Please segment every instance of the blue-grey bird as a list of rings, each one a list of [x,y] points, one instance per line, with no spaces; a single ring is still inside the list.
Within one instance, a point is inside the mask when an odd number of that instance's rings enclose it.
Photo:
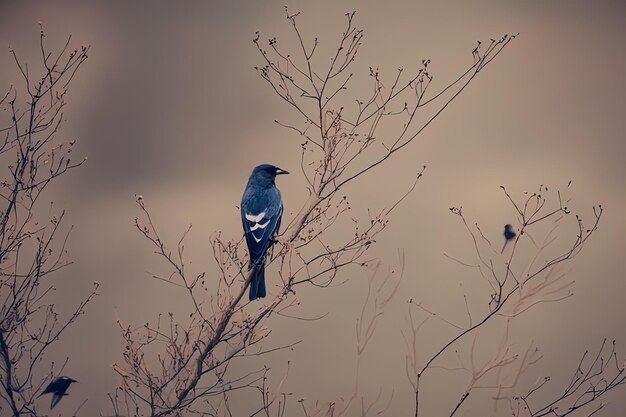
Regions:
[[[503,234],[505,238],[504,246],[503,247],[501,252],[502,254],[508,242],[512,240],[516,237],[517,233],[513,230],[513,226],[510,224],[506,224],[504,227],[504,232]]]
[[[275,184],[276,175],[289,174],[289,172],[275,166],[267,164],[263,164],[254,168],[250,176],[241,201],[241,216],[250,259],[249,266],[250,270],[254,269],[250,283],[249,296],[250,301],[267,296],[266,292],[264,272],[264,266],[266,252],[273,243],[280,226],[283,209],[281,194]]]
[[[71,384],[78,381],[66,376],[60,376],[60,377],[53,379],[46,388],[39,396],[50,393],[53,394],[50,408],[52,409],[58,404],[62,397],[68,395],[66,392]]]

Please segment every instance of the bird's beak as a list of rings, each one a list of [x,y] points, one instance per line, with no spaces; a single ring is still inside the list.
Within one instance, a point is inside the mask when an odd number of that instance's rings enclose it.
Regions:
[[[289,172],[280,168],[277,168],[276,173],[276,175],[289,174]]]

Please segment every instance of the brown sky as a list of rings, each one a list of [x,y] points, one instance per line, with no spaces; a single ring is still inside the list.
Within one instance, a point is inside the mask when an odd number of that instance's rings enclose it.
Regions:
[[[454,318],[463,319],[462,289],[472,285],[472,274],[444,257],[443,252],[470,257],[472,247],[447,207],[458,205],[492,237],[499,239],[503,224],[516,220],[498,186],[505,185],[517,194],[540,186],[563,187],[571,180],[572,209],[589,219],[593,204],[601,203],[606,211],[599,230],[579,257],[567,269],[575,283],[575,296],[560,304],[536,307],[520,322],[516,340],[523,344],[533,338],[544,354],[543,368],[531,370],[531,382],[544,372],[563,379],[584,349],[596,347],[603,337],[615,338],[626,353],[624,257],[626,226],[626,82],[626,53],[621,45],[626,37],[626,7],[620,2],[525,1],[435,2],[289,2],[291,10],[301,10],[304,32],[330,43],[343,29],[343,12],[357,10],[357,24],[366,29],[363,50],[353,70],[365,76],[369,67],[379,65],[387,74],[399,67],[417,66],[423,58],[430,58],[437,83],[445,83],[470,61],[475,41],[518,32],[522,33],[407,152],[370,178],[368,189],[349,189],[355,208],[378,207],[404,187],[417,166],[428,165],[427,176],[396,214],[375,253],[391,262],[398,248],[407,254],[406,274],[396,306],[387,315],[370,353],[376,358],[365,373],[365,390],[396,390],[389,416],[411,409],[411,399],[404,373],[404,350],[401,340],[406,298],[413,297]],[[50,44],[58,47],[66,34],[91,47],[90,57],[75,80],[68,101],[64,136],[78,139],[76,151],[88,156],[90,161],[49,196],[68,210],[76,228],[69,248],[76,263],[59,278],[59,301],[71,300],[87,291],[94,279],[102,283],[102,293],[83,319],[58,344],[53,356],[72,355],[66,371],[82,382],[61,405],[68,413],[86,396],[85,416],[107,411],[106,394],[117,381],[110,365],[120,358],[122,346],[115,319],[139,324],[154,318],[157,311],[184,310],[180,297],[149,278],[145,271],[160,268],[132,226],[135,192],[144,195],[165,235],[173,239],[191,222],[190,254],[196,267],[212,271],[207,238],[215,229],[236,237],[241,231],[237,205],[251,167],[266,161],[297,172],[299,141],[272,121],[294,117],[252,69],[261,62],[251,41],[258,29],[265,37],[290,33],[283,17],[283,2],[138,2],[2,2],[0,6],[0,47],[12,46],[26,61],[35,62],[38,54],[38,20],[44,24]],[[306,314],[330,312],[327,319],[310,323],[276,319],[271,324],[278,341],[304,339],[296,351],[266,359],[280,372],[289,358],[293,363],[288,388],[298,396],[328,401],[349,391],[353,371],[354,323],[365,287],[357,274],[350,284],[330,292],[311,289],[300,294]],[[297,207],[301,202],[304,179],[293,174],[280,180],[286,207]],[[6,49],[0,49],[0,86],[4,90],[17,76]],[[605,415],[611,416],[626,408],[625,390],[613,395]],[[423,349],[428,352],[451,329],[434,325]]]

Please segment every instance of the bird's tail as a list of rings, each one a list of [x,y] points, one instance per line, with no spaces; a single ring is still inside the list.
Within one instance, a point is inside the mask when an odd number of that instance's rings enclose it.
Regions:
[[[63,397],[64,396],[68,395],[67,393],[59,394],[55,393],[52,398],[51,403],[50,409],[53,409],[60,401]]]
[[[256,266],[250,284],[249,296],[250,302],[258,298],[263,298],[266,296],[266,292],[264,272],[265,268],[263,263]]]

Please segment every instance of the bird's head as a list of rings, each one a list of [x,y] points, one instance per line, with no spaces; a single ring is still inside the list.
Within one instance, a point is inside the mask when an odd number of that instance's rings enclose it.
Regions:
[[[78,383],[78,381],[69,377],[65,376],[62,376],[58,379],[66,381],[70,384],[73,383]]]
[[[257,186],[266,187],[271,186],[275,184],[275,179],[277,175],[289,174],[289,172],[273,165],[269,164],[263,164],[255,167],[251,175],[249,180],[250,184]]]

